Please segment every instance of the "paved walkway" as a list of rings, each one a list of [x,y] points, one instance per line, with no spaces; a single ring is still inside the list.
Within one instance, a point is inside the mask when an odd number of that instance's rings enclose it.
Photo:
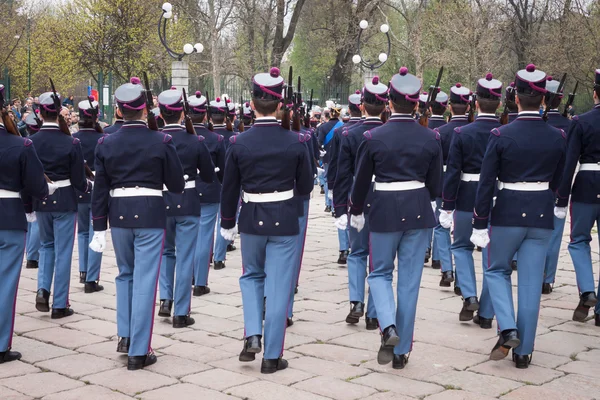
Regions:
[[[317,195],[311,205],[307,243],[296,306],[295,324],[288,329],[285,356],[291,363],[288,369],[272,375],[260,375],[260,357],[253,363],[240,363],[237,359],[242,346],[243,325],[241,296],[238,281],[241,271],[240,250],[228,254],[227,269],[210,272],[211,294],[193,299],[192,312],[197,324],[189,328],[173,329],[169,319],[156,318],[152,345],[159,356],[157,364],[139,372],[126,372],[126,356],[116,353],[115,278],[118,272],[111,244],[103,259],[102,282],[105,292],[85,295],[78,281],[75,253],[72,270],[71,301],[76,314],[57,323],[34,309],[37,272],[23,269],[18,300],[13,348],[23,353],[23,361],[0,365],[0,399],[89,400],[122,400],[135,398],[151,400],[178,399],[318,400],[327,399],[403,400],[416,398],[457,400],[516,399],[600,399],[600,330],[590,321],[584,324],[571,321],[572,312],[578,301],[575,277],[564,242],[554,294],[543,297],[533,364],[526,370],[517,370],[510,361],[488,362],[488,354],[496,340],[495,330],[483,330],[471,323],[459,323],[458,316],[462,301],[451,290],[438,288],[439,272],[426,267],[422,279],[413,353],[406,369],[398,371],[388,366],[379,366],[376,361],[379,338],[377,331],[366,331],[362,320],[358,326],[349,326],[344,321],[348,310],[346,269],[337,266],[337,241],[332,218],[323,212],[323,196]]]

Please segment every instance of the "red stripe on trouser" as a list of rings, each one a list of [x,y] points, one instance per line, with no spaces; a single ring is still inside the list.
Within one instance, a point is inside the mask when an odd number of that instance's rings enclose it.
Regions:
[[[77,232],[77,219],[78,215],[76,211],[74,214],[74,220],[75,220],[74,224],[73,239],[72,244],[72,248],[74,248],[74,243]],[[67,293],[66,308],[69,308],[70,306],[69,300],[70,284],[71,278],[70,280],[70,276],[68,281],[67,288]]]

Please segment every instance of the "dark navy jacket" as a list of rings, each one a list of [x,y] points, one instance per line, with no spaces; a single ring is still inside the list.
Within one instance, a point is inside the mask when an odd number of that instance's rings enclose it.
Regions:
[[[331,146],[333,141],[333,137],[325,146],[325,141],[327,136],[331,129],[335,127],[338,122],[342,122],[337,118],[333,118],[328,121],[317,128],[317,133],[316,133],[319,145],[327,152],[322,159],[324,164],[329,164],[332,152],[331,151]]]
[[[478,116],[474,122],[462,127],[455,128],[450,147],[446,171],[444,175],[444,184],[442,196],[443,201],[441,209],[449,211],[454,209],[471,213],[474,208],[478,181],[465,182],[461,180],[461,173],[479,174],[489,138],[491,130],[502,126],[496,116]]]
[[[33,200],[33,210],[41,212],[77,212],[77,197],[75,190],[82,192],[87,192],[91,190],[91,186],[87,181],[84,170],[84,158],[80,140],[64,133],[58,129],[59,125],[44,123],[40,131],[31,137],[37,153],[47,176],[53,181],[70,180],[71,186],[57,189],[55,193],[44,200]]]
[[[438,135],[431,130],[420,125],[410,115],[393,114],[386,124],[364,134],[365,139],[358,149],[355,184],[351,196],[351,214],[358,215],[363,212],[366,199],[371,187],[372,176],[375,175],[375,182],[394,182],[419,181],[425,183],[425,188],[403,191],[374,191],[369,216],[370,232],[397,232],[418,229],[432,228],[437,224],[430,202],[441,195],[442,183],[442,155]]]
[[[547,123],[552,126],[556,128],[564,130],[566,132],[568,132],[572,121],[565,117],[557,110],[550,110],[548,113],[548,118]]]
[[[518,117],[518,113],[510,113],[509,111],[508,118],[508,123],[514,122],[517,118]]]
[[[594,109],[582,115],[573,117],[569,131],[567,141],[567,154],[563,180],[560,185],[558,192],[557,206],[562,207],[567,207],[570,194],[572,197],[572,202],[577,202],[591,204],[600,204],[600,173],[595,171],[579,171],[573,184],[573,177],[578,162],[582,163],[600,163],[600,105],[596,105]]]
[[[520,113],[518,118],[511,123],[492,130],[482,164],[475,205],[473,225],[475,229],[487,229],[492,201],[497,184],[496,180],[507,183],[532,182],[549,182],[550,189],[542,191],[499,190],[495,205],[491,211],[491,226],[510,226],[553,229],[554,221],[554,192],[558,187],[564,168],[566,141],[564,132],[545,123],[538,112]]]
[[[226,229],[235,228],[236,212],[239,204],[240,190],[253,194],[281,192],[295,189],[300,197],[310,193],[313,188],[313,170],[308,149],[305,143],[305,137],[302,133],[289,131],[281,127],[274,118],[257,120],[251,129],[231,138],[231,145],[228,151],[221,201],[221,226]],[[239,231],[242,233],[265,236],[290,236],[299,234],[298,213],[298,198],[292,198],[288,200],[266,203],[243,202],[239,217]]]
[[[446,122],[443,116],[437,115],[433,115],[429,118],[428,123],[428,127],[431,129],[436,129],[446,124]]]
[[[214,128],[214,132],[223,136],[224,140],[223,142],[226,150],[228,149],[230,144],[230,140],[229,139],[237,134],[236,132],[233,132],[226,129],[225,125],[214,125],[213,130]]]
[[[338,167],[338,173],[333,188],[335,217],[338,218],[344,214],[348,214],[348,202],[356,172],[355,168],[358,149],[360,145],[365,139],[364,132],[374,129],[384,124],[379,117],[370,117],[342,131],[342,140],[337,161]],[[366,200],[367,204],[364,210],[365,214],[369,214],[371,193]]]
[[[444,165],[447,165],[448,153],[449,153],[450,145],[455,128],[461,127],[469,124],[468,117],[464,116],[453,116],[450,122],[444,124],[438,128],[435,128],[435,131],[439,132],[441,145],[443,152],[443,161]]]
[[[121,129],[110,135],[106,135],[101,138],[96,149],[95,166],[95,184],[92,196],[92,210],[94,231],[105,231],[109,221],[111,227],[128,228],[153,228],[166,229],[166,214],[165,203],[162,196],[111,197],[109,191],[116,188],[148,188],[162,191],[165,184],[169,191],[180,193],[184,191],[184,172],[171,136],[167,134],[150,130],[144,121],[126,121]]]
[[[105,134],[110,134],[114,133],[122,127],[124,122],[123,120],[115,120],[114,124],[103,129],[103,130]]]
[[[97,132],[94,128],[84,128],[73,134],[73,137],[80,139],[84,160],[91,170],[94,171],[95,149],[98,143],[98,140],[105,134]],[[91,192],[85,193],[76,191],[77,199],[78,203],[84,203],[88,204],[91,203]]]
[[[210,152],[204,143],[205,139],[202,135],[189,134],[185,129],[178,125],[166,125],[161,132],[171,135],[174,144],[183,169],[184,175],[188,175],[187,181],[192,182],[196,181],[196,187],[198,184],[198,180],[207,183],[212,183],[216,178]],[[196,188],[185,189],[182,193],[164,192],[164,197],[167,216],[200,216],[201,208],[200,197]]]
[[[21,192],[21,198],[0,198],[0,230],[27,230],[27,224],[25,212],[32,212],[31,196],[44,201],[48,195],[48,187],[44,175],[44,170],[31,140],[10,134],[6,131],[4,125],[0,124],[0,189],[16,192]]]
[[[312,143],[312,137],[311,130],[307,128],[301,127],[301,132],[304,136],[304,142],[309,154],[309,159],[311,170],[311,172],[315,177],[317,173],[317,168],[316,164],[314,160],[314,153]],[[298,213],[299,217],[304,216],[304,202],[310,199],[310,194],[299,195],[297,190],[295,188],[295,196],[298,200]]]
[[[338,171],[338,160],[341,143],[342,139],[341,138],[342,131],[362,123],[361,118],[352,118],[342,126],[334,130],[334,135],[332,139],[330,148],[331,154],[329,159],[329,163],[326,180],[327,180],[329,191],[334,187],[335,183],[336,176]]]
[[[196,186],[201,204],[210,204],[219,203],[221,198],[221,185],[225,168],[226,150],[223,136],[215,132],[208,129],[203,125],[199,124],[194,124],[195,129],[197,134],[202,136],[205,138],[204,143],[209,150],[214,167],[220,169],[216,173],[216,179],[213,179],[213,183],[207,183],[203,182],[199,179],[196,180]]]

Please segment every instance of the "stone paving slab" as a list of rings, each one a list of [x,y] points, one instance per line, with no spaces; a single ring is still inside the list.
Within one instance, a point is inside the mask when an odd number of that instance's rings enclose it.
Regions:
[[[53,372],[41,373],[29,374],[0,380],[0,385],[6,387],[35,398],[41,397],[45,395],[85,386],[86,383],[65,377]]]
[[[123,394],[100,386],[92,385],[86,385],[86,386],[71,390],[61,392],[45,396],[41,400],[130,400],[134,398]]]

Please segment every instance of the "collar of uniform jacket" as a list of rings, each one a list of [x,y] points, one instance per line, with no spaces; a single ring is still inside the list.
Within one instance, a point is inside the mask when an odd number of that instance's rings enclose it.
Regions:
[[[349,121],[360,121],[362,118],[363,117],[351,117]]]
[[[407,120],[414,121],[414,118],[412,114],[394,113],[392,113],[390,119],[391,120],[395,120],[402,121]]]
[[[466,116],[459,115],[457,116],[452,116],[451,121],[455,122],[458,121],[464,121],[468,120],[468,117]]]
[[[180,130],[184,128],[181,125],[177,124],[167,124],[169,125],[165,125],[162,130],[164,131],[167,130]]]
[[[59,128],[57,127],[59,127],[58,123],[44,122],[43,123],[42,128],[53,127]]]
[[[135,127],[142,126],[147,127],[147,122],[144,120],[132,120],[130,121],[126,121],[123,123],[123,127]]]
[[[518,119],[531,119],[538,120],[542,119],[541,115],[536,111],[523,111],[518,113]]]
[[[261,118],[256,118],[256,119],[253,126],[273,126],[280,125],[275,117],[259,117]]]

